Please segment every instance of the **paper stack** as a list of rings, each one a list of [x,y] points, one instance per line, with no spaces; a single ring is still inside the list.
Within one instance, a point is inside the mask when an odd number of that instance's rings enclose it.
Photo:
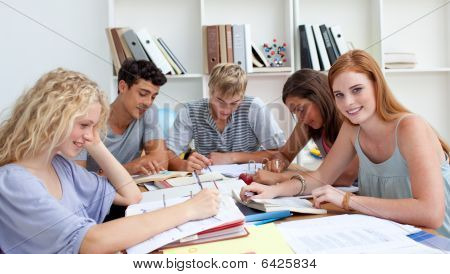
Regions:
[[[385,62],[385,68],[388,69],[410,69],[415,67],[417,62],[416,63],[416,58],[415,53],[405,52],[387,52],[384,54]]]

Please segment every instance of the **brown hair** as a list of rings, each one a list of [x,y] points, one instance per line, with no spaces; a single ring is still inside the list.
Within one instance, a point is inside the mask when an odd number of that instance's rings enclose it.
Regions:
[[[321,129],[317,129],[309,128],[308,133],[310,137],[317,139],[321,137],[322,130],[325,130],[325,135],[327,140],[333,143],[336,139],[343,121],[341,115],[335,106],[335,102],[329,87],[326,75],[311,69],[302,69],[297,71],[288,78],[283,88],[282,97],[284,104],[286,101],[287,97],[292,96],[307,99],[317,105],[324,123]]]
[[[376,114],[384,121],[391,121],[397,119],[404,113],[410,113],[410,111],[406,108],[396,99],[388,86],[386,81],[380,68],[374,59],[366,52],[362,50],[351,50],[338,58],[329,71],[328,78],[329,85],[332,89],[333,83],[337,76],[343,72],[350,71],[364,74],[367,78],[371,80],[374,86],[376,102]],[[436,132],[443,149],[447,153],[449,153],[449,147]],[[346,120],[350,122],[347,118]]]

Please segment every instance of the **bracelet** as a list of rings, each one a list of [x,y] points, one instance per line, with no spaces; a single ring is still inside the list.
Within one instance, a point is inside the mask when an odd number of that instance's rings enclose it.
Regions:
[[[307,186],[306,183],[306,181],[303,176],[302,176],[298,174],[297,174],[293,176],[292,175],[291,180],[297,180],[301,185],[300,191],[295,195],[293,196],[298,196],[302,195],[305,191]]]
[[[350,211],[351,210],[349,206],[350,199],[354,194],[350,192],[346,192],[343,198],[342,203],[342,208],[347,211]]]

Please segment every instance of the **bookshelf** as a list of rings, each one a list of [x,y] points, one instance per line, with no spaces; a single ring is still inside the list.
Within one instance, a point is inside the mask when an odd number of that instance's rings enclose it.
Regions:
[[[355,47],[366,50],[384,67],[383,53],[393,51],[408,51],[416,53],[417,63],[415,69],[387,69],[383,70],[394,93],[401,102],[412,111],[427,119],[431,124],[450,143],[450,124],[445,120],[448,116],[447,107],[450,103],[450,3],[445,0],[340,0],[281,0],[277,1],[261,0],[170,0],[163,1],[153,0],[108,0],[109,8],[109,27],[127,26],[135,29],[146,28],[149,33],[162,37],[188,70],[188,75],[169,76],[167,85],[163,86],[155,103],[160,107],[167,107],[177,110],[180,104],[208,96],[208,75],[204,74],[202,25],[233,24],[251,24],[252,41],[258,46],[275,38],[288,44],[287,66],[291,68],[288,72],[252,73],[248,75],[248,83],[247,94],[257,96],[267,103],[284,131],[289,134],[293,127],[291,117],[281,100],[281,91],[284,83],[289,75],[300,67],[298,24],[313,24],[340,25],[347,41],[352,42]],[[112,77],[111,93],[114,97],[117,78]]]
[[[208,76],[204,72],[202,26],[207,25],[230,24],[250,24],[252,41],[259,47],[275,38],[279,41],[287,43],[287,62],[288,72],[256,72],[248,74],[248,86],[246,94],[260,97],[271,109],[283,130],[289,134],[293,127],[290,114],[281,101],[281,93],[284,82],[294,69],[293,32],[293,0],[274,1],[264,0],[226,0],[168,0],[164,1],[152,0],[109,0],[109,27],[130,27],[134,29],[146,28],[150,34],[162,37],[186,68],[189,74],[169,76],[167,84],[162,87],[160,93],[155,102],[159,107],[172,109],[176,111],[184,103],[201,98],[208,97]],[[111,90],[111,97],[115,97],[117,77],[112,77]]]
[[[396,96],[407,108],[425,118],[444,138],[448,143],[450,139],[450,125],[447,120],[449,116],[447,108],[450,103],[450,2],[445,0],[432,0],[428,1],[412,0],[343,0],[339,1],[325,0],[294,0],[294,38],[296,42],[294,51],[295,69],[300,69],[298,24],[315,24],[340,25],[347,40],[352,42],[355,48],[367,50],[384,68],[384,53],[398,51],[415,53],[417,61],[416,67],[412,69],[383,69],[389,85]]]

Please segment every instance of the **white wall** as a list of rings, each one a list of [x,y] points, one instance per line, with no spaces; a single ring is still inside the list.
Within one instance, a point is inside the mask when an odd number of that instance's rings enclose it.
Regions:
[[[0,52],[0,78],[1,82],[0,101],[0,120],[5,119],[18,96],[27,88],[31,87],[41,75],[57,67],[61,67],[82,72],[98,83],[105,90],[109,88],[111,75],[111,66],[109,62],[109,50],[104,30],[107,26],[108,21],[107,0],[41,0],[37,1],[29,0],[3,0],[0,4],[0,31],[1,35]]]

